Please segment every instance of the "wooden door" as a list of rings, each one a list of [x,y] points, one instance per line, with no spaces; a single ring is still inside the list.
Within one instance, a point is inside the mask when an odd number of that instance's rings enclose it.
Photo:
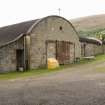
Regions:
[[[87,44],[83,43],[81,45],[81,55],[83,56],[87,55],[85,54],[86,52],[86,45]]]
[[[70,62],[70,43],[65,41],[57,41],[56,44],[56,57],[59,62],[59,64],[69,64]]]

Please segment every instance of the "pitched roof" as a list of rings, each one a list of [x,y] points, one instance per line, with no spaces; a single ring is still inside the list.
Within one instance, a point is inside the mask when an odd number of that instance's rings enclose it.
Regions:
[[[9,42],[15,39],[22,34],[25,34],[32,25],[38,21],[38,19],[34,20],[33,20],[20,23],[16,24],[3,27],[0,28],[0,46],[1,46],[7,43],[8,42]]]

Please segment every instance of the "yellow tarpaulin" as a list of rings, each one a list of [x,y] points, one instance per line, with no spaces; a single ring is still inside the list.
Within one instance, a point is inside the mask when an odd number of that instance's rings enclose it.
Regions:
[[[47,67],[48,65],[48,69],[54,69],[59,67],[59,65],[58,61],[54,58],[48,58],[48,59],[47,63],[48,61]]]

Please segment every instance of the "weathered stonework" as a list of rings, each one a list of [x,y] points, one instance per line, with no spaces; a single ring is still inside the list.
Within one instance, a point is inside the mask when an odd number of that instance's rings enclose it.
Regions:
[[[73,42],[71,43],[75,44],[75,49],[74,46],[71,46],[71,52],[69,53],[71,53],[70,57],[71,55],[70,63],[72,63],[76,57],[80,57],[81,56],[80,51],[80,45],[79,38],[74,30],[72,26],[69,22],[62,18],[58,17],[49,17],[44,19],[40,22],[37,25],[32,31],[32,33],[30,35],[31,39],[30,52],[30,65],[31,69],[37,68],[43,65],[45,66],[46,64],[46,58],[47,60],[46,52],[47,54],[46,49],[46,41],[48,40],[57,41],[55,40],[60,41],[64,41]],[[62,27],[62,30],[60,30],[60,27]],[[74,53],[75,50],[75,54]],[[75,57],[73,56],[75,55]]]
[[[102,47],[103,52],[105,55],[105,44],[103,44]]]
[[[66,64],[72,63],[77,59],[75,58],[79,58],[82,56],[90,56],[105,53],[105,45],[100,45],[93,43],[90,42],[92,41],[87,42],[86,38],[85,41],[81,42],[79,41],[79,37],[76,31],[72,25],[69,21],[61,17],[57,16],[49,16],[44,18],[36,20],[26,22],[11,26],[11,28],[9,27],[3,27],[5,28],[1,29],[2,33],[1,37],[5,36],[4,35],[11,36],[11,38],[9,40],[7,39],[3,42],[4,44],[10,42],[8,41],[12,41],[11,43],[7,44],[4,46],[0,47],[0,72],[13,71],[15,71],[17,68],[20,69],[24,68],[25,70],[31,68],[29,69],[34,69],[40,67],[46,67],[47,61],[47,59],[52,57],[57,58],[61,51],[62,54],[58,57],[59,62],[60,62],[59,58],[65,58],[63,62],[61,63]],[[13,31],[14,34],[12,36],[10,30]],[[6,28],[8,32],[7,32],[3,33]],[[9,35],[8,34],[9,31],[10,32]],[[17,28],[17,29],[14,28],[18,27]],[[16,40],[15,38],[16,35]],[[18,34],[19,32],[19,36]]]
[[[19,49],[23,49],[23,39],[21,39],[17,41],[7,45],[1,48],[0,49],[0,72],[14,71],[16,71],[16,50]]]
[[[46,67],[47,61],[47,59],[52,57],[56,58],[58,57],[59,62],[60,62],[59,58],[65,58],[63,62],[61,63],[66,64],[72,63],[77,59],[75,58],[79,58],[82,56],[90,56],[105,53],[105,45],[101,45],[95,44],[95,43],[93,40],[91,44],[91,41],[88,41],[87,43],[87,39],[80,40],[84,42],[80,42],[79,40],[79,37],[76,31],[72,25],[69,21],[61,17],[57,16],[49,16],[44,18],[30,21],[6,27],[5,27],[0,30],[2,34],[1,37],[3,37],[7,35],[9,38],[8,40],[8,38],[3,42],[1,41],[0,45],[2,45],[1,43],[6,44],[4,43],[12,42],[4,46],[0,47],[0,72],[13,71],[15,71],[17,68],[22,70],[22,68],[27,69],[34,69],[40,67]],[[3,32],[6,28],[7,32]],[[60,53],[60,52],[63,53],[59,56],[58,56]],[[13,33],[13,35],[10,34]],[[9,36],[8,34],[9,32]]]
[[[86,43],[81,42],[81,55],[84,56],[91,56],[101,54],[103,54],[103,50],[102,45],[95,44],[91,43],[88,43],[84,42]]]

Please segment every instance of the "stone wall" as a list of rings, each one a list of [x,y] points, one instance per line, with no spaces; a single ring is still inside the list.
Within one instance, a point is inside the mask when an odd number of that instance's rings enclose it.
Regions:
[[[104,55],[105,53],[105,44],[103,44],[102,48],[103,50]]]
[[[44,19],[40,22],[36,26],[33,30],[30,36],[31,37],[30,54],[30,66],[32,69],[37,68],[41,66],[45,66],[46,64],[47,55],[46,57],[47,50],[46,47],[46,42],[47,40],[51,40],[56,41],[54,40],[63,41],[67,41],[71,42],[75,44],[75,57],[79,57],[81,56],[80,51],[80,44],[79,39],[76,33],[72,27],[71,24],[67,23],[69,22],[64,19],[59,17],[49,17]],[[72,58],[70,62],[73,62],[75,58],[71,57]],[[72,49],[71,52],[72,54]]]
[[[85,56],[90,56],[94,55],[94,44],[87,43],[85,49]]]
[[[75,59],[75,44],[70,44],[70,63],[73,63]]]
[[[95,55],[103,54],[104,53],[103,50],[103,46],[101,45],[94,45],[95,53]]]
[[[23,39],[21,39],[17,41],[12,43],[0,48],[0,72],[12,71],[16,71],[16,49],[23,49]]]
[[[103,54],[103,49],[102,45],[95,44],[91,43],[81,42],[81,55],[84,56],[92,56],[100,54]]]

